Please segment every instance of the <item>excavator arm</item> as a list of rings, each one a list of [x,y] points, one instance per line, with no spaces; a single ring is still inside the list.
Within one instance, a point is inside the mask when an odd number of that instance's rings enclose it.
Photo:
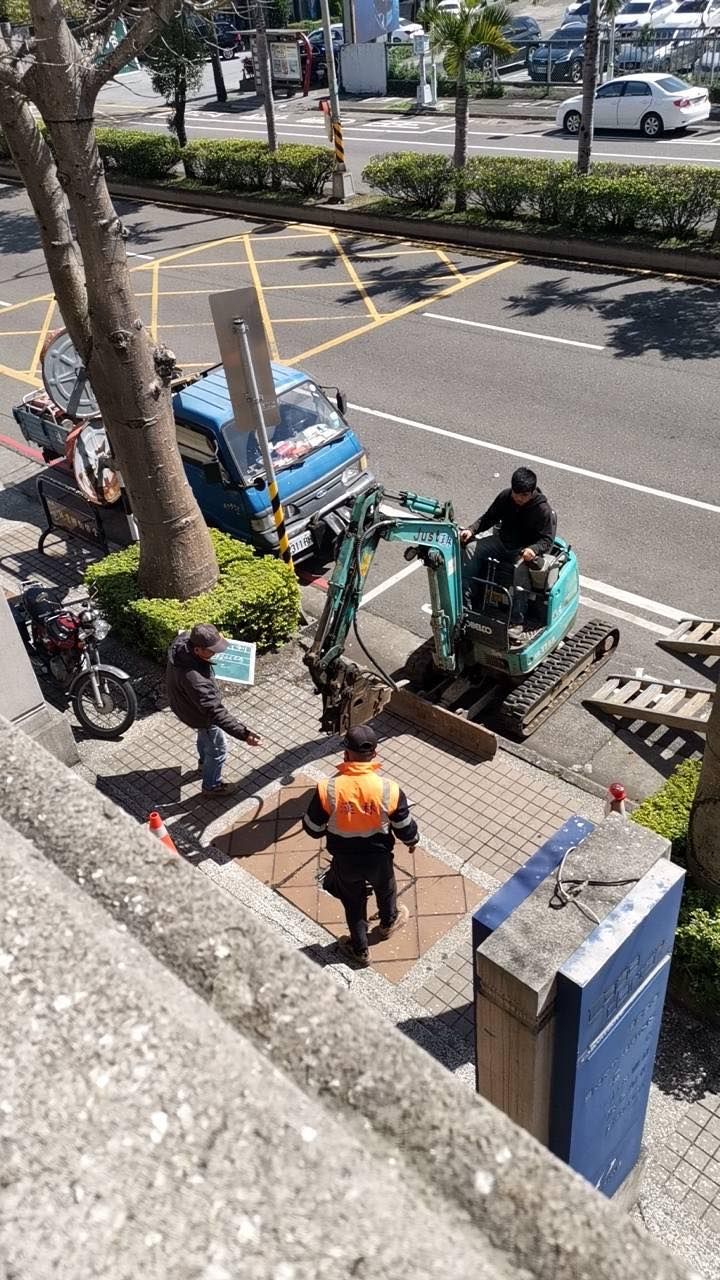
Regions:
[[[456,669],[456,634],[463,614],[459,531],[454,521],[452,505],[406,492],[393,499],[405,510],[398,512],[395,506],[383,509],[384,489],[377,487],[356,498],[347,532],[341,541],[324,608],[312,646],[303,659],[323,700],[322,728],[329,733],[342,733],[380,713],[394,689],[385,677],[361,667],[343,656],[350,629],[354,628],[360,647],[364,648],[356,627],[356,616],[362,602],[364,586],[378,547],[382,541],[407,543],[405,559],[419,558],[427,569],[435,663],[438,668],[452,674]]]

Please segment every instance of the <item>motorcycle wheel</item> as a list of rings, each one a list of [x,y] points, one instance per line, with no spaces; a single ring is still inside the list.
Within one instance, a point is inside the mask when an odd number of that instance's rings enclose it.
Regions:
[[[93,694],[90,672],[86,672],[78,682],[72,694],[73,711],[81,725],[94,736],[105,739],[119,737],[129,729],[137,716],[137,698],[129,679],[123,680],[99,667],[96,672],[104,705],[103,711],[97,707]]]

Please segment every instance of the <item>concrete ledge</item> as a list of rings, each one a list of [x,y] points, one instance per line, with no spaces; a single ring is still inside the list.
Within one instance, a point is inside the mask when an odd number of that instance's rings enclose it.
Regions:
[[[440,1216],[472,1224],[482,1244],[458,1275],[473,1276],[486,1243],[499,1259],[498,1276],[561,1280],[613,1280],[630,1274],[636,1280],[687,1280],[687,1269],[484,1100],[469,1098],[435,1062],[280,941],[274,932],[178,857],[170,857],[124,813],[5,722],[0,722],[0,809],[6,822],[92,897],[186,985],[266,1058],[269,1070],[279,1067],[308,1098],[319,1100],[350,1134],[361,1132],[366,1146],[391,1143],[416,1180],[418,1191]],[[224,1074],[214,1084],[232,1092],[244,1082]],[[291,1273],[300,1280],[323,1271],[304,1268]],[[397,1276],[414,1274],[406,1254]],[[352,1180],[336,1194],[356,1195]]]
[[[108,185],[113,196],[141,202],[271,220],[303,222],[309,224],[456,246],[552,259],[556,261],[588,263],[631,270],[651,271],[712,280],[720,278],[720,258],[705,254],[574,238],[562,238],[488,228],[473,228],[409,218],[387,218],[335,205],[309,205],[273,202],[208,191],[195,191],[109,181]],[[0,162],[0,179],[19,182],[14,166]]]

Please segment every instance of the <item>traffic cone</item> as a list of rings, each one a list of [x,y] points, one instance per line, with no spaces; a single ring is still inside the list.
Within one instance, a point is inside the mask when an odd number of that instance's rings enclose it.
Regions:
[[[148,821],[148,829],[170,852],[179,856],[178,851],[159,813],[155,811],[150,813]]]
[[[625,787],[620,782],[613,782],[607,789],[605,800],[605,815],[607,816],[612,813],[619,813],[624,819],[626,816],[626,810],[625,803],[627,796]]]

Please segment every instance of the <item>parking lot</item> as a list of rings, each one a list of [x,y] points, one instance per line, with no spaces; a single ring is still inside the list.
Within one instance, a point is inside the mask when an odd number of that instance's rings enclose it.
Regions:
[[[559,515],[559,531],[577,549],[582,577],[581,622],[592,616],[615,619],[623,637],[615,668],[698,682],[707,680],[654,647],[682,612],[711,615],[717,606],[713,556],[720,512],[716,482],[715,425],[720,359],[715,285],[444,250],[437,246],[350,235],[298,225],[262,223],[126,204],[122,208],[142,319],[173,348],[182,367],[191,372],[218,360],[206,294],[222,289],[254,284],[262,304],[273,355],[348,393],[350,419],[367,447],[372,469],[391,495],[405,488],[454,501],[460,523],[478,516],[519,463],[530,462]],[[0,432],[9,446],[21,440],[11,414],[12,404],[39,384],[37,362],[46,333],[59,325],[35,231],[21,192],[8,187],[0,190]],[[428,632],[425,576],[394,547],[377,554],[363,611],[424,637]],[[543,754],[577,767],[608,750],[608,726],[580,707],[578,695],[531,740]],[[700,744],[674,741],[659,745],[662,768]],[[654,747],[627,748],[627,768]]]

